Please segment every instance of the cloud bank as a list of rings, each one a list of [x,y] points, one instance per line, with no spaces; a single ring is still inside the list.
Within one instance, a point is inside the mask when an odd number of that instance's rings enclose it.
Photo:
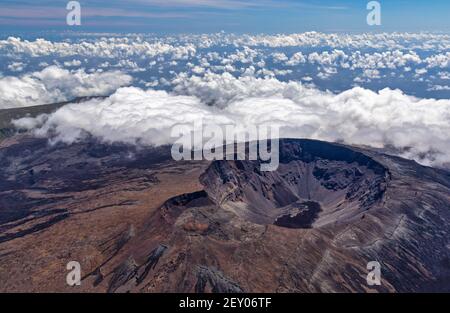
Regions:
[[[354,88],[341,93],[324,92],[312,87],[307,87],[297,82],[282,82],[274,78],[256,78],[251,76],[235,77],[229,74],[219,74],[206,73],[203,77],[180,75],[173,81],[175,87],[173,92],[149,90],[145,91],[138,88],[122,88],[107,99],[67,105],[49,116],[42,116],[36,119],[24,119],[14,122],[18,128],[33,128],[36,135],[47,136],[52,133],[52,139],[69,143],[83,139],[88,133],[106,142],[123,142],[150,145],[171,144],[170,131],[173,126],[182,123],[191,123],[203,119],[204,123],[224,125],[234,123],[242,127],[254,125],[268,124],[280,127],[281,137],[308,138],[330,141],[342,141],[349,144],[366,145],[380,148],[387,147],[396,148],[402,156],[414,159],[424,164],[441,166],[450,163],[450,100],[421,99],[405,95],[402,91],[387,89],[376,92],[361,88]]]
[[[18,77],[7,76],[0,78],[0,109],[14,108],[68,101],[78,97],[91,96],[101,96],[110,94],[120,87],[130,84],[132,80],[131,76],[122,73],[118,71],[87,74],[82,70],[70,71],[54,66],[49,66],[41,71],[31,73]]]
[[[323,90],[332,90],[337,94],[355,86],[377,90],[387,87],[402,89],[409,94],[424,98],[449,98],[449,82],[444,80],[450,75],[450,35],[427,33],[398,33],[330,34],[314,32],[272,35],[235,35],[221,32],[215,34],[158,36],[146,34],[99,34],[91,33],[69,34],[51,40],[39,38],[32,40],[10,37],[0,41],[0,57],[4,62],[0,69],[7,76],[16,76],[40,70],[51,63],[72,70],[83,67],[87,73],[118,70],[133,76],[137,87],[172,88],[169,83],[177,74],[185,72],[191,75],[202,75],[209,71],[219,74],[226,72],[236,75],[252,75],[258,77],[275,77],[281,80],[308,81]]]

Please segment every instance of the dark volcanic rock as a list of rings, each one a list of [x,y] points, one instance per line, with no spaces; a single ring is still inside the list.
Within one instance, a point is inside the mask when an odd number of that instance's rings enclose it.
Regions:
[[[366,210],[381,200],[389,180],[389,172],[387,168],[378,162],[361,153],[342,146],[304,140],[287,140],[281,142],[280,149],[282,163],[276,172],[262,172],[258,170],[260,162],[243,162],[215,161],[201,179],[209,196],[218,204],[231,210],[243,218],[256,223],[265,224],[273,223],[280,216],[292,211],[292,205],[299,202],[315,202],[320,204],[322,213],[317,223],[321,226],[325,223],[335,223],[347,218],[352,218],[358,212]]]
[[[195,286],[195,291],[198,293],[204,293],[207,291],[214,293],[242,293],[243,291],[239,285],[223,276],[222,272],[206,267],[200,266],[197,271],[197,282]]]
[[[92,141],[70,145],[49,146],[45,140],[18,136],[16,141],[0,147],[0,231],[1,291],[70,291],[62,278],[66,263],[74,259],[82,261],[84,277],[79,291],[124,292],[397,292],[450,291],[450,173],[371,150],[310,140],[282,140],[280,144],[280,166],[275,172],[260,172],[260,161],[175,162],[170,158],[170,148],[139,148],[122,145],[105,145]],[[382,267],[381,286],[367,286],[367,263],[378,260]]]

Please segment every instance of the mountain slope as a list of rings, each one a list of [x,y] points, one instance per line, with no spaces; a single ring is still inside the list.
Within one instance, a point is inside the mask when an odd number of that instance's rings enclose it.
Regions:
[[[46,140],[16,135],[0,143],[0,250],[2,291],[187,292],[359,292],[450,291],[450,174],[445,171],[421,166],[414,162],[364,149],[310,140],[282,140],[280,147],[280,168],[274,172],[259,172],[259,161],[176,162],[171,159],[169,147],[148,148],[101,144],[93,141],[67,145],[48,146]],[[66,263],[73,260],[81,262],[83,274],[82,286],[72,288],[65,285]],[[382,267],[382,286],[367,286],[367,262],[378,261]]]

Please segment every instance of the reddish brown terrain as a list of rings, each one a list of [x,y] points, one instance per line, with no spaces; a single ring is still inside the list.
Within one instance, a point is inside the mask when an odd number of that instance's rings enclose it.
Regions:
[[[47,140],[24,135],[16,135],[0,141],[0,291],[67,292],[389,292],[450,291],[450,173],[370,150],[310,140],[282,140],[281,145],[281,164],[276,172],[260,172],[258,161],[174,162],[167,147],[151,148],[101,144],[95,141],[66,145],[49,145]],[[69,287],[66,283],[66,263],[77,260],[82,266],[82,286]],[[382,285],[373,287],[366,285],[367,265],[372,260],[382,264]]]

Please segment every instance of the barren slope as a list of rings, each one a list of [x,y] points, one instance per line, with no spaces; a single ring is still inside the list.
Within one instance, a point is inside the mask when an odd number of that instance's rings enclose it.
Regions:
[[[413,162],[367,150],[309,140],[283,140],[281,144],[281,165],[276,172],[259,172],[259,161],[173,162],[167,148],[139,148],[117,145],[109,146],[93,142],[71,145],[48,146],[45,140],[16,135],[0,144],[0,278],[2,291],[195,292],[253,292],[450,291],[450,174],[445,171],[424,167]],[[82,286],[73,288],[65,286],[66,263],[73,260],[80,261],[83,272]],[[367,264],[370,260],[382,263],[382,287],[370,287],[366,285]]]

